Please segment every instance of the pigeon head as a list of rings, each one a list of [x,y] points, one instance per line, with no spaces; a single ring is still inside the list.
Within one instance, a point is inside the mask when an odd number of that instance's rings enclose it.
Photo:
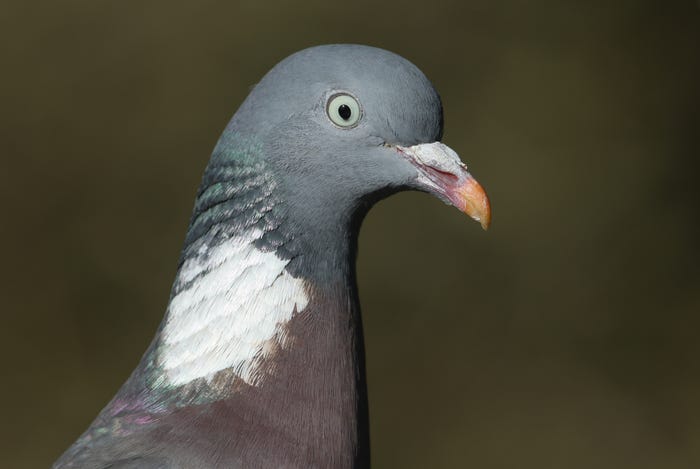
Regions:
[[[418,190],[428,192],[465,212],[487,228],[490,220],[489,202],[483,189],[469,173],[455,152],[439,141],[442,135],[443,117],[440,97],[426,76],[414,65],[400,56],[378,48],[355,45],[329,45],[310,48],[292,55],[275,66],[254,88],[232,120],[222,138],[225,142],[228,136],[253,135],[262,143],[265,162],[274,173],[295,220],[309,229],[321,225],[329,227],[363,213],[377,200],[402,190]]]

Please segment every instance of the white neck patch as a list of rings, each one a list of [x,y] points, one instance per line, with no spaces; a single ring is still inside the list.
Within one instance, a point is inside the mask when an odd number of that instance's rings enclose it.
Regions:
[[[282,326],[291,319],[293,312],[303,310],[309,302],[303,280],[291,276],[285,269],[288,262],[271,253],[257,250],[252,242],[263,233],[254,231],[207,250],[205,256],[185,261],[178,273],[178,281],[186,282],[196,279],[185,289],[176,294],[170,302],[164,327],[158,361],[165,371],[168,381],[175,385],[181,385],[202,377],[209,379],[217,372],[229,368],[248,384],[256,384],[256,362],[265,354],[268,344],[279,333],[283,333]]]

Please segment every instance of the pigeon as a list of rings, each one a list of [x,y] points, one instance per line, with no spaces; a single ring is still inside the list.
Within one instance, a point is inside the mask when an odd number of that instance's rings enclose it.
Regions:
[[[399,55],[371,46],[335,44],[306,48],[279,62],[256,84],[225,128],[203,173],[163,322],[134,372],[85,432],[54,464],[53,468],[364,468],[370,465],[368,408],[363,337],[355,268],[359,227],[372,204],[403,189],[427,192],[471,216],[487,229],[491,217],[488,196],[454,151],[440,141],[443,130],[442,101],[431,83],[417,67]]]

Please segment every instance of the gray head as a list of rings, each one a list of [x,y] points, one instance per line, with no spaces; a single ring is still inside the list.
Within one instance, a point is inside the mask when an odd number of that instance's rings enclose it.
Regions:
[[[467,212],[487,226],[489,221],[488,202],[475,181],[470,177],[454,152],[443,146],[419,146],[439,141],[442,134],[443,115],[440,97],[426,76],[414,65],[402,57],[381,49],[358,45],[327,45],[306,49],[292,55],[275,66],[253,90],[230,124],[229,130],[256,134],[270,145],[267,157],[277,170],[285,175],[288,190],[301,199],[306,210],[314,207],[315,201],[336,211],[354,211],[359,201],[376,199],[406,188],[427,191]]]
[[[283,201],[286,217],[293,226],[286,228],[302,233],[316,232],[314,243],[325,244],[323,238],[331,239],[346,231],[353,231],[366,211],[375,201],[401,190],[418,190],[431,193],[480,221],[484,229],[488,226],[490,215],[488,200],[482,188],[469,174],[455,153],[441,142],[443,117],[440,97],[426,76],[412,63],[388,51],[362,45],[325,45],[302,50],[281,61],[257,84],[228,125],[213,155],[207,173],[239,157],[242,152],[232,150],[248,139],[258,142],[259,149],[254,152],[274,180],[278,199]]]

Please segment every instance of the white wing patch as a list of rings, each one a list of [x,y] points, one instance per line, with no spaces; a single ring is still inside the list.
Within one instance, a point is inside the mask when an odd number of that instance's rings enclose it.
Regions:
[[[205,256],[186,261],[178,273],[178,281],[194,282],[171,299],[163,332],[159,360],[171,384],[180,385],[202,377],[209,379],[218,371],[231,367],[242,380],[255,385],[256,358],[265,353],[266,343],[275,337],[294,312],[303,310],[309,302],[303,280],[291,276],[285,269],[287,261],[279,258],[272,252],[259,251],[252,243],[261,233],[252,232],[243,237],[231,239],[207,251]]]

